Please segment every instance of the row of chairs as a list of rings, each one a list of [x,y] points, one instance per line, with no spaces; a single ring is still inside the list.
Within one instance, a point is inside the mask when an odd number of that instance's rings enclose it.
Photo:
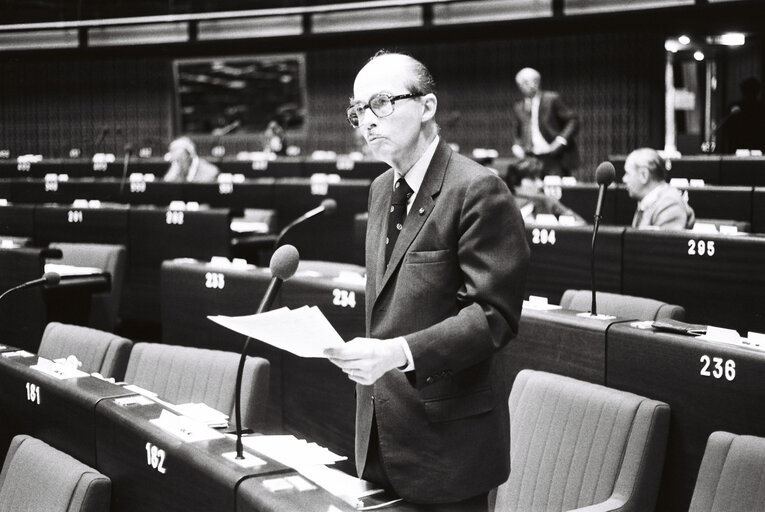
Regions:
[[[150,343],[135,343],[117,335],[86,327],[51,322],[47,325],[42,338],[38,354],[49,359],[58,359],[74,355],[81,364],[80,370],[89,373],[99,373],[104,377],[126,382],[154,392],[171,403],[201,402],[233,417],[235,380],[240,356],[233,352]],[[248,357],[244,369],[242,384],[242,425],[255,431],[264,425],[269,386],[270,363],[261,357]]]
[[[580,512],[635,511],[653,511],[657,493],[669,423],[669,407],[664,403],[598,385],[544,372],[525,370],[518,375],[508,402],[512,421],[511,473],[509,479],[490,496],[491,510],[495,512],[576,511]],[[13,438],[0,475],[0,511],[103,512],[109,509],[111,482],[109,478],[43,442],[26,435]],[[744,512],[765,508],[765,495],[761,486],[765,472],[765,439],[716,431],[709,438],[690,507],[690,512]]]
[[[670,418],[670,410],[667,404],[630,393],[545,372],[522,370],[516,378],[509,400],[511,423],[511,475],[490,497],[493,512],[575,511],[580,512],[643,512],[654,510],[661,474]],[[765,438],[715,431],[709,438],[688,512],[740,512],[765,509]]]

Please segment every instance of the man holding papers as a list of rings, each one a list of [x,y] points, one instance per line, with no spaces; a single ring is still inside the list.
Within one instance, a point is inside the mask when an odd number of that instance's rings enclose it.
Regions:
[[[394,490],[407,501],[429,505],[428,510],[487,510],[487,491],[506,480],[509,472],[509,422],[502,363],[497,353],[517,332],[529,253],[521,216],[505,183],[486,168],[452,151],[439,136],[435,117],[437,102],[432,76],[421,63],[406,55],[379,53],[360,70],[354,84],[354,96],[346,114],[351,125],[360,130],[375,156],[393,167],[373,181],[369,197],[369,218],[366,242],[366,321],[368,338],[355,338],[341,347],[326,349],[325,354],[357,383],[356,464],[361,477]]]

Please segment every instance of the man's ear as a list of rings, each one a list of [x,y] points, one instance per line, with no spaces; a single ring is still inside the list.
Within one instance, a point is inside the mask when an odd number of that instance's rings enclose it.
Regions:
[[[423,101],[422,102],[424,108],[422,116],[422,122],[429,121],[434,118],[437,108],[437,98],[435,94],[429,93],[422,97]]]
[[[640,179],[640,183],[645,184],[647,184],[649,180],[650,176],[649,175],[649,170],[645,167],[642,167],[638,168],[638,175]]]

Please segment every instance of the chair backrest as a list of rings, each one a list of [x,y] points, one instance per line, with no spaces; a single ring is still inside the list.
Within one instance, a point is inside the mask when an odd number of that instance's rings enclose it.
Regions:
[[[233,425],[235,402],[235,382],[240,356],[236,353],[215,350],[150,343],[136,343],[131,352],[125,377],[125,381],[156,393],[162,398],[176,404],[191,402],[200,402],[229,415]],[[265,424],[266,406],[268,395],[270,365],[268,361],[259,357],[247,357],[242,382],[242,426],[256,430]]]
[[[563,511],[607,503],[610,509],[623,512],[653,510],[660,480],[669,422],[669,408],[666,404],[629,393],[545,372],[523,370],[517,376],[509,398],[511,425],[511,473],[507,481],[497,489],[495,511],[512,512]]]
[[[671,304],[648,298],[604,292],[597,292],[596,296],[598,313],[642,320],[673,319],[681,321],[685,320],[685,309],[681,306]],[[576,290],[570,289],[565,291],[561,299],[560,304],[563,308],[581,311],[590,311],[592,302],[591,290]]]
[[[124,376],[133,342],[129,340],[111,333],[85,327],[54,322],[50,322],[45,328],[38,351],[38,355],[51,359],[64,358],[74,354],[82,364],[80,370],[90,373],[97,372],[106,378],[112,377],[120,381]]]
[[[12,441],[0,474],[0,512],[39,511],[78,512],[105,512],[109,510],[111,483],[109,478],[77,460],[39,440],[26,435],[17,435]]]
[[[708,440],[697,478],[689,512],[745,512],[757,510],[765,510],[765,438],[721,432],[713,432]]]
[[[109,273],[111,277],[111,288],[108,292],[92,294],[89,326],[104,330],[113,331],[117,325],[123,284],[127,265],[126,248],[121,245],[82,243],[51,243],[49,247],[61,249],[62,253],[61,263],[71,265],[99,268]]]

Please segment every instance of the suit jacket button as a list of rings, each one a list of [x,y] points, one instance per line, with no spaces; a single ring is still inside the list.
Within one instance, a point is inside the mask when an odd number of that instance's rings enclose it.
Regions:
[[[431,376],[430,376],[425,379],[425,380],[427,384],[432,384],[434,382],[434,378]]]

